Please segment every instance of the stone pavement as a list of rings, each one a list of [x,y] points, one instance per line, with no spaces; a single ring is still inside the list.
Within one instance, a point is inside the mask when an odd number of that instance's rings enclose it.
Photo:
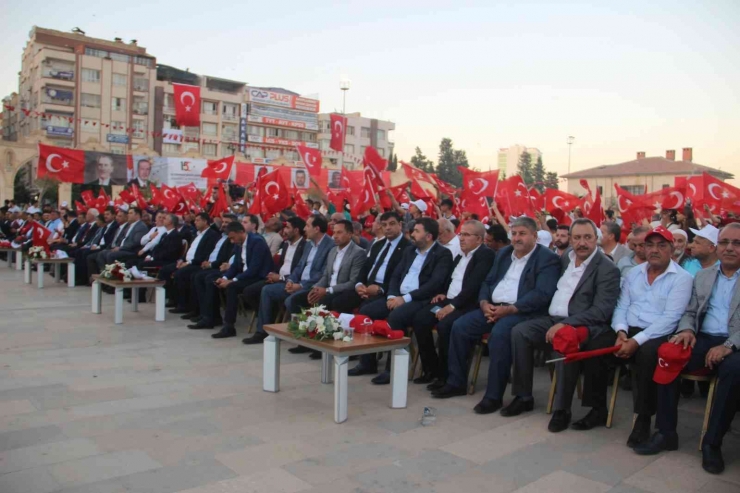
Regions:
[[[262,348],[242,346],[240,339],[212,340],[209,331],[190,331],[173,315],[166,323],[154,323],[153,304],[142,304],[140,314],[124,313],[124,325],[113,325],[112,296],[104,295],[104,314],[90,314],[90,288],[71,288],[50,282],[42,291],[22,283],[22,273],[1,267],[0,278],[0,493],[119,493],[368,492],[453,492],[671,493],[694,492],[728,493],[740,491],[740,438],[732,433],[725,441],[726,473],[716,477],[703,473],[697,448],[704,402],[698,398],[681,401],[681,450],[649,458],[637,456],[625,446],[631,420],[629,392],[621,392],[614,428],[582,433],[569,430],[557,435],[546,432],[549,417],[543,413],[549,379],[545,370],[536,371],[535,411],[516,418],[475,415],[471,410],[483,393],[444,401],[432,400],[421,386],[410,385],[408,410],[390,410],[390,388],[370,385],[368,376],[350,380],[349,420],[340,426],[333,422],[333,385],[321,385],[319,363],[283,350],[281,392],[274,395],[261,391]],[[437,423],[425,428],[418,422],[424,406],[437,407]],[[486,358],[482,366],[479,390],[485,383]],[[576,418],[585,412],[577,407]]]

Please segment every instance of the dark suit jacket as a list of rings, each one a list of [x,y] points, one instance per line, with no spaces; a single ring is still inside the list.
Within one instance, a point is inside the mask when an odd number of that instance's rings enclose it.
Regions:
[[[221,245],[215,261],[211,264],[211,268],[220,268],[220,266],[228,261],[232,255],[234,248],[234,246],[227,238]],[[218,238],[216,242],[217,244],[220,238]]]
[[[93,229],[92,235],[97,230],[97,226],[94,222],[92,225],[88,223],[85,223],[79,226],[74,234],[70,236],[67,235],[68,230],[65,230],[64,238],[70,243],[84,244],[85,239],[89,237],[88,233]]]
[[[116,220],[113,220],[109,227],[104,231],[103,238],[105,242],[104,248],[109,249],[113,244],[116,233],[121,226]]]
[[[200,265],[209,258],[210,255],[221,236],[218,232],[211,228],[207,228],[204,233],[197,247],[191,264],[194,265]],[[227,239],[225,243],[229,243]],[[192,243],[188,244],[192,246]]]
[[[88,226],[88,224],[80,225],[76,218],[72,221],[71,221],[65,229],[62,237],[70,243],[72,242],[77,233],[80,229],[82,227]]]
[[[390,256],[381,287],[384,293],[388,293],[392,276],[401,259],[406,248],[411,245],[410,241],[406,238],[402,236],[395,249],[391,252],[389,252]],[[388,240],[387,238],[375,243],[370,249],[370,254],[360,274],[358,281],[367,286],[373,283],[368,278],[372,271],[375,263],[381,253],[387,244]]]
[[[291,273],[288,280],[302,285],[303,289],[310,289],[322,276],[325,268],[327,257],[329,252],[334,246],[334,240],[326,233],[317,247],[315,247],[312,242],[308,242],[304,250],[303,255],[295,269]],[[310,276],[306,282],[301,280],[304,268],[307,265],[308,257],[313,248],[318,248],[310,268]]]
[[[132,252],[138,252],[141,248],[141,239],[149,230],[145,223],[139,221],[136,223],[129,227],[132,227],[131,231],[126,233],[128,236],[123,233],[125,240],[121,244],[121,250]]]
[[[514,305],[521,314],[532,316],[546,315],[553,295],[557,288],[557,284],[560,273],[560,258],[554,253],[541,245],[537,244],[521,275],[516,303]],[[498,252],[492,267],[481,287],[478,298],[478,302],[485,300],[490,303],[492,294],[497,285],[504,277],[512,263],[511,256],[513,252],[513,246],[509,245]]]
[[[409,293],[413,301],[427,300],[443,292],[446,278],[450,275],[452,264],[452,255],[448,249],[435,242],[428,251],[419,274],[419,288]],[[388,296],[401,296],[400,287],[405,277],[417,256],[416,247],[411,245],[404,250],[402,258],[398,266],[394,269],[391,279],[388,292]]]
[[[242,256],[241,258],[242,245],[235,245],[233,249],[234,260],[231,266],[224,276],[229,279],[243,280],[252,279],[264,279],[273,267],[273,263],[270,251],[264,238],[260,235],[252,233],[248,233],[247,238],[247,269],[243,270]]]
[[[575,327],[584,326],[588,328],[592,338],[611,329],[612,316],[620,293],[620,271],[612,261],[603,253],[598,250],[584,272],[568,304],[568,310],[569,316],[560,322]],[[566,270],[570,262],[569,256],[564,255],[561,260],[562,274]]]
[[[179,230],[179,233],[182,239],[184,239],[189,242],[187,244],[191,244],[194,238],[196,233],[195,229],[190,226],[186,224]]]
[[[467,266],[464,273],[461,291],[450,303],[458,310],[467,311],[478,307],[478,296],[481,286],[492,266],[495,258],[495,252],[486,246],[482,244],[474,254]],[[445,293],[449,286],[452,278],[452,274],[462,257],[459,254],[453,261],[453,265],[449,275],[445,284]]]
[[[306,243],[305,238],[301,238],[297,246],[291,263],[290,270],[291,272],[296,268],[300,261],[303,255],[305,249]],[[284,241],[280,247],[280,251],[279,262],[272,271],[278,273],[282,266],[285,261],[287,250],[290,244],[288,241]]]
[[[153,260],[153,261],[165,263],[172,263],[177,261],[181,254],[182,250],[182,238],[175,228],[171,231],[163,234],[163,236],[160,240],[149,253]]]

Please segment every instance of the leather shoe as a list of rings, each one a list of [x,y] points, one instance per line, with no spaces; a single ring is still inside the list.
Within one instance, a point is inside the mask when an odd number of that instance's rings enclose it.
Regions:
[[[242,340],[243,344],[250,345],[263,344],[264,339],[268,336],[267,335],[266,333],[256,332],[255,334],[250,337],[246,338]]]
[[[639,417],[635,422],[633,429],[629,437],[627,443],[627,447],[634,448],[638,445],[649,440],[650,436],[651,427],[651,423],[649,419],[644,420]]]
[[[215,328],[213,324],[202,320],[196,323],[197,324],[187,325],[188,329],[196,330],[201,329],[213,329]]]
[[[312,351],[308,348],[303,346],[298,346],[287,349],[289,353],[296,354],[306,353],[310,351]]]
[[[368,369],[358,364],[357,366],[348,370],[348,376],[357,376],[373,374],[377,374],[377,369]]]
[[[182,315],[181,318],[181,319],[186,320],[193,320],[197,318],[201,318],[200,315],[193,312],[189,312],[187,313]]]
[[[724,470],[725,466],[720,447],[716,447],[708,444],[703,444],[702,449],[702,466],[705,471],[712,474],[721,474]]]
[[[427,390],[432,391],[440,389],[445,386],[445,381],[441,379],[437,378],[431,383],[426,387]]]
[[[650,440],[639,444],[634,447],[634,451],[639,455],[655,455],[663,451],[670,451],[678,449],[678,436],[675,432],[665,435],[659,431],[654,433]]]
[[[572,423],[571,428],[575,430],[583,431],[590,430],[595,427],[606,426],[608,411],[604,408],[593,408],[582,418]]]
[[[449,384],[445,384],[442,388],[434,391],[431,394],[433,398],[441,399],[445,399],[457,396],[462,396],[467,395],[467,390],[464,388],[460,388]]]
[[[378,375],[371,380],[372,383],[376,385],[385,385],[390,384],[390,372],[387,371],[383,371]]]
[[[553,433],[557,433],[563,431],[568,428],[572,416],[571,411],[567,410],[555,410],[548,425],[548,430]]]
[[[499,400],[489,399],[484,397],[474,408],[474,413],[483,415],[487,414],[491,414],[499,410],[502,406],[502,402]]]
[[[171,309],[170,308],[169,313],[178,314],[184,314],[191,313],[189,309],[185,308],[176,308],[178,307]]]
[[[521,397],[517,396],[510,404],[502,409],[501,410],[500,414],[505,417],[511,417],[520,415],[523,412],[528,412],[533,410],[534,406],[534,400],[530,399],[525,401]]]
[[[422,374],[421,376],[414,379],[413,382],[415,384],[428,384],[436,380],[436,377],[432,374]]]
[[[212,338],[217,339],[233,337],[236,337],[236,331],[234,327],[232,326],[224,326],[218,333],[212,334]]]
[[[310,359],[314,360],[318,360],[322,359],[322,354],[321,352],[316,350],[312,350],[311,354],[309,356]]]

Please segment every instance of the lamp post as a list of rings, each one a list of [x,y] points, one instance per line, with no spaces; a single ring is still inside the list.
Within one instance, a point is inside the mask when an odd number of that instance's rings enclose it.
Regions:
[[[347,92],[350,88],[350,80],[346,79],[344,79],[340,81],[340,89],[343,93],[343,108],[342,115],[346,114],[346,94]]]
[[[567,140],[568,150],[569,148],[568,157],[568,174],[570,174],[571,160],[571,148],[575,138],[574,136],[568,136]]]

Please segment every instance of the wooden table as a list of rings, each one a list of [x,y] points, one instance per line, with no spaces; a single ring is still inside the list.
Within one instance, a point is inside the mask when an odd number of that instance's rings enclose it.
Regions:
[[[7,267],[12,269],[13,261],[13,254],[15,254],[15,258],[16,270],[22,270],[23,262],[23,253],[21,249],[11,248],[0,248],[0,252],[7,252]]]
[[[405,348],[412,342],[408,337],[394,340],[361,334],[355,336],[352,342],[334,341],[317,341],[309,339],[296,339],[288,330],[287,324],[273,324],[263,326],[268,335],[264,342],[263,375],[263,390],[270,392],[279,392],[280,340],[286,340],[322,352],[322,362],[321,381],[326,384],[331,383],[331,355],[334,360],[334,418],[336,423],[342,423],[347,420],[348,361],[350,356],[361,355],[386,351],[392,351],[391,370],[391,408],[405,408],[407,404],[409,353]]]
[[[56,282],[61,282],[61,265],[65,263],[68,267],[67,281],[68,287],[75,287],[75,269],[74,258],[49,258],[43,259],[39,258],[27,259],[25,266],[25,272],[24,281],[28,284],[32,284],[32,264],[37,266],[37,288],[41,290],[44,286],[44,264],[49,264],[53,265],[54,269],[52,274]]]
[[[155,287],[155,321],[165,321],[165,281],[153,280],[143,280],[121,281],[102,278],[98,275],[93,275],[92,294],[92,313],[98,314],[102,313],[102,292],[101,285],[106,285],[114,288],[115,292],[115,309],[114,320],[117,325],[123,323],[123,290],[129,287],[132,291],[131,301],[133,313],[138,311],[139,288]]]

